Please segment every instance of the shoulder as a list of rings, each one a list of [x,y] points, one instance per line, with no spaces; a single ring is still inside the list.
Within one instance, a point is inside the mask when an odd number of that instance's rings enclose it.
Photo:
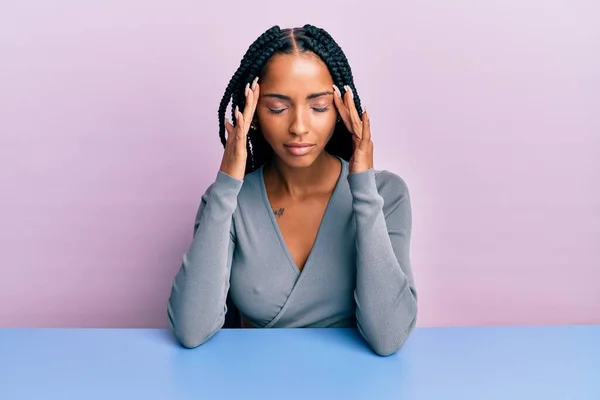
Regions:
[[[242,180],[233,177],[221,171],[218,171],[215,179],[206,189],[202,195],[200,206],[197,213],[197,220],[202,216],[203,210],[208,203],[213,203],[220,205],[225,205],[227,210],[233,207],[234,211],[241,198],[247,198],[260,195],[261,187],[261,182],[257,171],[247,174]]]
[[[410,201],[408,185],[404,179],[399,175],[388,170],[381,170],[372,169],[358,173],[350,173],[348,176],[348,181],[355,205],[370,204],[382,208],[386,217],[398,210],[403,211],[410,212]]]
[[[256,170],[245,175],[241,188],[240,193],[241,196],[255,196],[261,193],[262,185],[262,168],[255,169]]]
[[[388,170],[373,170],[378,193],[386,200],[401,199],[408,199],[409,195],[409,189],[405,180],[399,175]]]
[[[383,200],[383,210],[386,217],[396,211],[395,215],[399,212],[403,214],[410,214],[411,212],[410,194],[408,185],[404,178],[397,174],[388,170],[374,170],[375,181],[377,189],[377,191]]]

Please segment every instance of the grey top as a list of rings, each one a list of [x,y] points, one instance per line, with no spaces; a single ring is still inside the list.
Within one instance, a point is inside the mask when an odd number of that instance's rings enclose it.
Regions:
[[[342,171],[328,204],[313,247],[302,271],[298,269],[285,244],[267,197],[262,167],[249,174],[241,181],[219,171],[214,182],[203,194],[195,222],[193,241],[174,280],[167,310],[171,329],[183,346],[192,348],[202,344],[223,327],[228,293],[245,320],[254,327],[267,328],[312,327],[355,327],[378,355],[390,355],[400,348],[414,328],[417,315],[417,298],[409,255],[412,220],[410,198],[406,183],[397,175],[388,171],[371,169],[360,173],[348,173],[348,162],[342,160]]]

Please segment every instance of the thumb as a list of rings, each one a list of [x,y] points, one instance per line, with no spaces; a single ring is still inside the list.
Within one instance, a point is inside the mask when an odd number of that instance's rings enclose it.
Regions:
[[[230,121],[226,118],[225,121],[225,127],[227,134],[227,142],[229,142],[234,138],[236,134],[235,132],[235,128]]]

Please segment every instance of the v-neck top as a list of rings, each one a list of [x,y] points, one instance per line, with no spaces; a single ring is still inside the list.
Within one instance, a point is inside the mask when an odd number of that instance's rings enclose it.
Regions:
[[[193,239],[174,280],[167,308],[170,327],[184,347],[196,347],[204,343],[223,327],[230,299],[246,323],[257,328],[332,327],[356,327],[374,351],[382,356],[392,354],[400,348],[415,327],[417,315],[417,298],[410,258],[410,243],[412,224],[410,197],[405,181],[393,172],[372,169],[358,173],[349,173],[348,162],[340,158],[342,166],[340,175],[329,200],[314,243],[303,269],[299,270],[285,243],[267,196],[262,167],[239,180],[219,171],[215,180],[204,193],[195,219]]]

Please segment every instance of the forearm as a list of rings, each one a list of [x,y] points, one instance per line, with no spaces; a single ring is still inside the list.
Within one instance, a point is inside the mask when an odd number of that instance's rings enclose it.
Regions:
[[[182,264],[174,280],[168,304],[169,323],[176,337],[186,347],[195,347],[205,342],[223,326],[226,309],[226,299],[229,288],[230,269],[234,243],[231,236],[232,217],[237,205],[237,195],[241,186],[241,181],[236,180],[225,174],[219,173],[216,180],[203,197],[203,201],[197,216],[193,241],[183,258]]]
[[[408,199],[398,199],[399,204],[393,205],[392,216],[395,220],[388,224],[384,211],[384,200],[377,190],[374,171],[370,170],[363,173],[348,175],[353,197],[353,205],[356,221],[357,271],[357,279],[355,295],[357,321],[360,332],[378,354],[387,355],[394,353],[401,347],[415,326],[417,311],[416,294],[411,284],[411,280],[405,271],[410,270],[409,248],[410,222],[410,207],[402,203]]]

